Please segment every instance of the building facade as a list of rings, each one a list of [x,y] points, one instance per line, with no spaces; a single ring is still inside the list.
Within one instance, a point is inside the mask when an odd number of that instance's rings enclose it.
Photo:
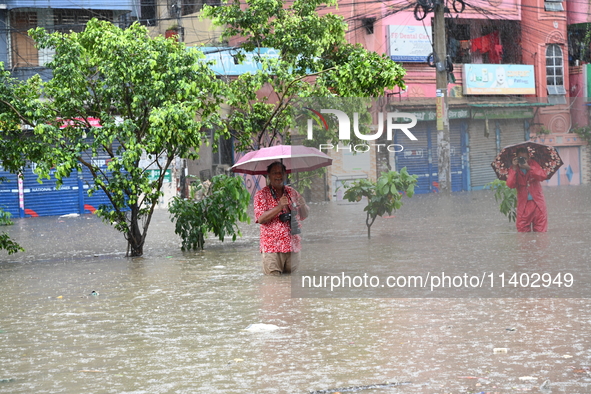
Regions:
[[[204,4],[219,5],[219,0],[176,1],[134,0],[115,1],[111,0],[87,1],[39,0],[0,0],[0,60],[13,76],[25,80],[38,73],[45,80],[52,78],[51,71],[44,66],[53,58],[51,50],[37,50],[27,32],[32,28],[43,27],[52,32],[81,32],[91,18],[107,20],[123,28],[137,21],[147,27],[152,36],[175,36],[189,46],[218,45],[221,30],[212,27],[211,22],[200,20],[200,12]],[[0,183],[0,207],[14,216],[27,217],[92,212],[102,204],[110,203],[100,190],[89,197],[86,191],[92,183],[92,177],[86,172],[71,175],[58,190],[54,177],[41,184],[37,184],[37,177],[30,168],[24,169],[22,180],[0,168],[0,177],[4,177],[6,181]],[[227,143],[221,142],[221,149],[215,154],[210,144],[201,148],[199,160],[190,162],[180,158],[176,160],[175,166],[167,171],[163,188],[164,195],[159,206],[165,208],[172,197],[183,193],[192,179],[206,179],[230,165],[232,152]],[[146,158],[139,161],[141,165],[145,165],[150,174],[157,175],[158,170],[154,163]]]
[[[480,189],[497,177],[489,165],[504,146],[530,140],[556,147],[565,164],[546,185],[574,185],[591,182],[589,147],[572,129],[589,125],[588,100],[588,64],[591,59],[588,36],[590,13],[588,4],[566,0],[495,0],[479,1],[463,7],[460,0],[447,2],[446,28],[449,80],[447,91],[451,149],[452,191]],[[419,176],[418,193],[438,192],[436,106],[436,78],[434,50],[433,12],[419,9],[417,4],[372,3],[348,4],[331,11],[341,13],[349,23],[348,41],[362,44],[369,50],[385,53],[407,70],[406,89],[385,92],[391,110],[414,113],[419,121],[413,130],[419,141],[405,140],[403,135],[396,135],[394,143],[404,141],[404,151],[387,156],[389,167],[395,169],[405,168]],[[333,179],[364,177],[373,177],[380,164],[371,158],[365,171],[349,172],[337,166],[329,170]],[[337,180],[330,184],[332,199],[339,200]]]

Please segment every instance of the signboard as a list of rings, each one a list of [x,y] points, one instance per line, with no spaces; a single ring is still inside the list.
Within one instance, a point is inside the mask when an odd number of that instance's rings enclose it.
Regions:
[[[388,37],[389,53],[392,60],[400,62],[427,62],[428,55],[432,52],[432,33],[431,26],[388,25]]]
[[[476,109],[472,109],[473,115],[473,119],[526,119],[533,118],[534,114],[533,108],[510,108],[504,107],[506,108]]]
[[[448,115],[448,119],[452,120],[455,119],[465,119],[470,118],[471,113],[470,109],[466,108],[458,109],[449,109],[449,107],[447,111]],[[406,110],[403,112],[413,114],[417,119],[417,121],[432,121],[437,120],[437,115],[435,111],[419,111],[415,112]],[[404,118],[397,118],[394,120],[401,122],[408,122],[408,119]]]
[[[535,84],[534,69],[533,65],[495,64],[463,64],[463,95],[503,95],[526,94],[535,94]]]
[[[85,119],[81,118],[65,119],[60,119],[64,122],[63,123],[60,127],[60,129],[63,129],[69,126],[77,126],[84,125],[88,122],[91,127],[102,127],[100,123],[100,119],[91,117],[89,117]]]
[[[152,169],[150,170],[146,170],[147,173],[150,181],[154,181],[158,179],[161,173],[161,170]],[[165,172],[164,179],[164,183],[168,183],[172,182],[172,174],[171,169],[167,169]]]
[[[235,64],[235,56],[239,49],[226,47],[199,47],[198,49],[205,54],[205,60],[215,62],[209,67],[216,73],[222,75],[239,75],[247,73],[255,73],[262,69],[262,64],[256,59],[259,55],[263,58],[279,58],[279,51],[272,48],[261,48],[255,52],[249,52],[245,53],[245,60],[240,64]]]

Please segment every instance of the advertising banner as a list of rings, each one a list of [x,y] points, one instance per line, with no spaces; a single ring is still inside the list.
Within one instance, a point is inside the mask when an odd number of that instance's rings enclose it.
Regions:
[[[463,64],[463,95],[503,95],[526,94],[535,94],[535,81],[533,65],[495,64]]]
[[[388,25],[388,37],[389,53],[392,60],[399,62],[427,62],[427,57],[432,51],[432,35],[431,26]]]

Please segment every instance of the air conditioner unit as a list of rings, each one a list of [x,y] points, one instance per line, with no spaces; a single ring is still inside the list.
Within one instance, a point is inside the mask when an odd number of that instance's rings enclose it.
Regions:
[[[216,165],[213,165],[213,170],[216,175],[222,174],[226,174],[229,171],[230,167],[229,165],[225,164],[220,164]]]

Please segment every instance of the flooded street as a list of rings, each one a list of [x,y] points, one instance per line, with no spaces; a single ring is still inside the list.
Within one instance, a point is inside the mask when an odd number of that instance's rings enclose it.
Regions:
[[[591,393],[591,295],[586,284],[576,288],[580,293],[544,293],[544,288],[527,289],[522,293],[490,293],[483,289],[452,289],[440,292],[420,291],[401,298],[386,290],[340,289],[339,293],[297,289],[299,277],[264,277],[261,272],[257,224],[242,225],[244,236],[235,243],[207,239],[204,252],[180,252],[180,242],[165,211],[155,212],[142,258],[125,258],[126,245],[123,236],[93,216],[16,219],[13,226],[2,228],[27,251],[10,256],[0,251],[0,393],[321,393],[344,392],[383,393]],[[589,280],[588,264],[591,260],[591,186],[544,188],[549,214],[549,231],[545,234],[519,234],[499,211],[491,191],[461,192],[447,198],[436,195],[416,195],[390,218],[377,218],[368,241],[363,204],[341,205],[334,203],[311,204],[311,216],[303,224],[302,272],[370,272],[383,278],[395,272],[420,275],[444,271],[477,273],[526,272],[572,273],[578,282]]]

